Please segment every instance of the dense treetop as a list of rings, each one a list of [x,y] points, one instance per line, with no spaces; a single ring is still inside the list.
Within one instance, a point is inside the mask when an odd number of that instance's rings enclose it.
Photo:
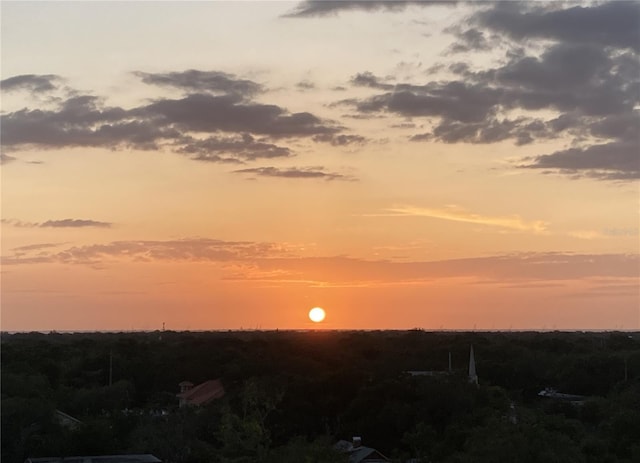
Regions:
[[[414,331],[295,331],[2,334],[2,460],[22,461],[26,456],[150,452],[168,462],[297,461],[304,454],[310,462],[340,461],[331,447],[336,441],[362,435],[363,442],[399,462],[412,457],[435,462],[495,461],[574,461],[578,462],[636,461],[640,454],[640,336],[636,333],[434,332]],[[178,383],[186,379],[196,384],[220,377],[227,392],[224,398],[199,408],[178,409]],[[538,397],[538,392],[547,387],[586,397],[581,405]],[[476,387],[466,379],[470,347],[473,343],[480,386]],[[85,424],[72,429],[63,427],[53,416],[58,409],[79,419]],[[443,372],[432,376],[409,376],[412,370]],[[447,374],[449,352],[454,370]]]

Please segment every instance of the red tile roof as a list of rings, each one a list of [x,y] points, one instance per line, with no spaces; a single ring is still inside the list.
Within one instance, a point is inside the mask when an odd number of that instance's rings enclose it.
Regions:
[[[193,387],[185,392],[177,395],[179,398],[183,399],[187,404],[196,405],[202,405],[208,403],[209,401],[223,397],[225,393],[223,386],[220,380],[210,380]]]

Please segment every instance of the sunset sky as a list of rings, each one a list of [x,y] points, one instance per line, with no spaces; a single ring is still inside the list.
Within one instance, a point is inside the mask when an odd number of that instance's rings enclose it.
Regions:
[[[613,1],[609,3],[352,1],[238,2],[1,2],[2,151],[2,330],[136,330],[175,329],[435,329],[640,329],[640,2]],[[313,306],[323,306],[328,315],[322,325],[313,326],[306,315]]]

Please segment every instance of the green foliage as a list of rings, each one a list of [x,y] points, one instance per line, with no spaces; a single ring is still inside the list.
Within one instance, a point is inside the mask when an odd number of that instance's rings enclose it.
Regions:
[[[268,463],[347,463],[349,458],[345,455],[340,453],[334,449],[332,440],[327,437],[319,437],[313,441],[309,441],[303,437],[295,437],[286,444],[273,450],[270,454],[267,460]]]
[[[2,461],[23,461],[29,452],[37,452],[46,447],[51,435],[55,433],[54,414],[54,404],[42,398],[6,397],[2,398],[1,431]]]
[[[474,428],[466,443],[464,455],[470,461],[505,463],[516,461],[524,463],[578,463],[584,461],[584,457],[571,439],[566,434],[559,432],[544,421],[526,422],[515,426],[505,420],[493,419],[487,422],[485,426]]]
[[[2,336],[2,461],[21,461],[27,456],[116,453],[152,453],[169,463],[309,462],[317,463],[345,461],[332,447],[337,440],[359,435],[366,444],[399,461],[418,457],[424,462],[640,462],[640,341],[638,336],[618,333],[444,333],[384,332],[275,332],[82,334],[19,334]],[[200,382],[221,377],[227,395],[203,407],[179,408],[175,395],[179,381]],[[538,397],[538,392],[546,387],[588,396],[583,405]],[[468,383],[466,376],[469,344],[474,343],[480,387]],[[453,357],[454,374],[410,377],[405,370],[446,370],[449,351]],[[67,427],[55,417],[56,408],[83,420],[81,425]],[[109,386],[111,358],[113,383]]]
[[[131,441],[130,448],[133,453],[152,453],[169,462],[180,463],[195,463],[205,461],[214,461],[215,454],[213,445],[207,440],[213,437],[210,429],[203,425],[195,409],[183,408],[168,415],[159,417],[153,416],[142,416],[137,425],[131,433]]]

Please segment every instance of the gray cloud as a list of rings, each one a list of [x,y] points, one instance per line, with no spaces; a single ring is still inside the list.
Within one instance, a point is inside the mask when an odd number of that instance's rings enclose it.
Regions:
[[[33,92],[40,93],[55,90],[57,86],[62,80],[59,76],[51,74],[47,75],[41,75],[28,74],[11,77],[0,81],[0,90],[7,92],[19,90],[26,90]]]
[[[481,51],[488,50],[497,42],[495,38],[487,38],[485,32],[475,28],[471,28],[457,34],[458,36],[458,41],[451,46],[450,53],[463,53],[473,51]]]
[[[239,136],[223,137],[209,137],[205,139],[184,138],[179,141],[179,147],[176,151],[180,153],[195,155],[191,158],[202,161],[239,163],[243,161],[252,161],[258,159],[266,159],[280,157],[288,157],[292,155],[291,149],[260,140],[256,140],[251,134],[246,133]]]
[[[108,228],[112,226],[112,224],[108,222],[104,222],[86,219],[63,219],[61,220],[48,220],[40,224],[39,227],[67,228],[78,228],[91,227]]]
[[[257,168],[251,168],[236,170],[232,173],[245,174],[249,174],[258,176],[284,178],[297,179],[321,179],[329,181],[332,180],[353,180],[353,178],[351,177],[336,173],[330,172],[326,172],[322,167],[292,168],[283,169],[275,167],[261,167]]]
[[[380,78],[376,76],[372,73],[368,71],[357,74],[351,78],[351,84],[356,86],[363,87],[367,87],[387,90],[392,89],[395,85],[382,83]]]
[[[554,171],[566,174],[574,178],[587,177],[605,180],[632,180],[640,178],[640,111],[636,110],[594,119],[590,124],[578,118],[566,117],[551,121],[549,125],[556,125],[563,129],[569,129],[575,125],[579,125],[578,133],[605,141],[557,151],[553,153],[523,159],[519,167],[533,169],[540,169],[546,172]]]
[[[22,145],[33,145],[45,148],[55,148],[81,146],[96,146],[113,147],[119,145],[132,146],[143,149],[156,148],[156,141],[163,138],[171,138],[177,136],[177,132],[167,127],[159,127],[149,121],[133,119],[128,111],[121,108],[104,106],[98,97],[90,95],[73,96],[62,102],[57,110],[25,109],[2,115],[0,128],[2,136],[2,144],[6,147],[18,147]]]
[[[137,73],[145,82],[195,91],[177,99],[161,98],[144,105],[129,109],[107,106],[98,96],[74,94],[65,100],[59,100],[55,109],[23,109],[0,116],[0,127],[3,147],[15,150],[31,147],[48,148],[82,147],[129,148],[145,150],[169,149],[175,152],[191,155],[191,159],[210,162],[241,162],[264,158],[285,157],[293,154],[290,148],[273,143],[273,139],[325,137],[327,141],[337,145],[362,141],[354,135],[339,136],[343,128],[332,121],[324,120],[308,112],[291,113],[277,105],[254,102],[250,97],[263,88],[248,80],[237,79],[232,75],[214,71],[206,72],[192,70],[183,72],[159,74]]]
[[[605,144],[593,145],[582,148],[574,148],[558,151],[551,154],[537,156],[531,159],[525,159],[530,162],[520,166],[525,168],[551,170],[552,169],[576,177],[588,177],[607,180],[627,180],[640,179],[640,143],[611,142]]]
[[[639,100],[640,85],[634,75],[640,75],[640,64],[627,54],[609,55],[601,49],[590,46],[560,44],[549,47],[539,58],[523,56],[515,57],[503,66],[487,71],[475,73],[469,71],[468,66],[454,66],[450,68],[464,75],[464,80],[430,82],[424,85],[400,84],[393,86],[395,90],[367,98],[342,100],[342,104],[353,106],[362,113],[386,111],[409,117],[441,117],[448,120],[466,123],[478,123],[489,120],[497,112],[518,108],[530,110],[550,109],[596,116],[603,116],[632,110]],[[375,88],[387,88],[388,84],[381,84],[375,76],[365,73],[356,76],[352,81]]]
[[[571,6],[563,10],[564,3],[511,2],[498,2],[496,7],[476,13],[474,20],[480,25],[495,31],[503,33],[516,40],[531,39],[545,39],[563,42],[586,44],[624,49],[625,48],[640,51],[640,3],[632,1],[612,1],[607,3]]]
[[[305,80],[298,82],[296,85],[297,88],[302,91],[311,90],[316,88],[315,84],[313,82],[306,80]]]
[[[518,2],[498,2],[475,12],[469,22],[471,29],[457,28],[460,50],[506,49],[505,60],[494,68],[475,71],[466,63],[455,63],[442,67],[457,75],[455,79],[433,81],[420,85],[409,83],[387,84],[369,72],[358,74],[350,81],[355,84],[385,91],[367,98],[342,100],[339,104],[353,107],[363,118],[386,113],[396,114],[406,119],[429,118],[434,122],[432,131],[412,135],[411,141],[442,141],[448,143],[490,143],[511,140],[520,145],[567,136],[574,137],[574,148],[523,160],[521,167],[552,170],[572,176],[583,176],[608,180],[625,180],[638,178],[637,154],[640,150],[638,106],[640,102],[640,59],[637,53],[640,43],[640,4],[627,2],[573,6],[562,3],[547,4]],[[526,112],[546,109],[560,114],[549,120]],[[525,50],[523,43],[538,51],[534,56]],[[513,110],[524,115],[508,117]],[[505,47],[494,47],[499,42]]]
[[[632,111],[639,100],[640,88],[637,77],[640,72],[640,64],[627,54],[607,54],[602,49],[589,45],[558,44],[550,47],[538,58],[528,57],[516,58],[503,67],[477,75],[478,80],[488,85],[499,85],[506,88],[501,104],[508,108],[517,107],[532,110],[550,108],[566,112],[575,111],[588,116],[600,116]]]
[[[354,10],[369,11],[377,11],[381,10],[392,11],[400,11],[411,5],[415,5],[423,7],[436,4],[455,4],[456,2],[452,0],[369,0],[364,1],[360,0],[305,0],[297,5],[293,11],[285,15],[285,17],[312,17],[334,15],[342,11],[350,11]]]
[[[134,72],[144,83],[177,88],[190,92],[197,93],[208,92],[237,95],[248,98],[263,91],[263,87],[259,84],[249,80],[241,79],[236,78],[234,75],[216,71],[200,71],[194,69],[181,72],[156,73]]]
[[[406,84],[396,86],[395,91],[381,94],[360,100],[343,100],[342,104],[352,105],[362,113],[368,114],[383,111],[395,113],[407,118],[418,117],[438,117],[465,122],[478,122],[484,120],[495,112],[503,91],[497,88],[492,88],[479,84],[452,81],[443,83],[437,82],[432,82],[422,86],[417,86]]]
[[[340,134],[321,134],[313,137],[314,142],[324,142],[329,143],[333,146],[344,146],[356,144],[360,145],[366,143],[366,138],[362,136],[358,135]]]
[[[245,132],[277,138],[290,137],[304,137],[327,133],[336,133],[340,128],[307,112],[291,113],[276,105],[243,102],[234,95],[215,96],[206,94],[192,94],[180,99],[165,99],[156,101],[144,107],[137,108],[131,113],[167,125],[172,125],[184,131],[205,132]]]
[[[156,149],[160,142],[169,140],[180,141],[185,133],[192,132],[208,133],[225,132],[252,133],[276,138],[293,137],[309,137],[314,135],[336,133],[340,129],[306,112],[290,114],[278,106],[241,102],[239,98],[231,95],[217,96],[205,94],[193,94],[181,99],[164,99],[153,102],[148,105],[128,110],[100,105],[99,98],[92,96],[74,97],[64,102],[59,109],[50,111],[25,109],[2,116],[2,142],[4,146],[33,145],[52,148],[80,146],[100,146],[111,147],[119,145],[131,146],[141,149]]]
[[[517,145],[531,144],[535,138],[554,138],[558,135],[551,127],[551,123],[545,123],[538,120],[528,118],[506,119],[489,118],[485,121],[473,123],[463,123],[449,119],[444,119],[430,132],[410,136],[410,141],[421,141],[438,140],[447,143],[456,143],[461,142],[477,144],[490,144],[514,138]]]
[[[640,141],[640,110],[633,110],[635,111],[610,115],[604,118],[597,119],[588,126],[588,130],[592,136],[600,138],[612,138],[621,140],[625,140],[632,143]],[[571,120],[566,123],[571,125]]]

